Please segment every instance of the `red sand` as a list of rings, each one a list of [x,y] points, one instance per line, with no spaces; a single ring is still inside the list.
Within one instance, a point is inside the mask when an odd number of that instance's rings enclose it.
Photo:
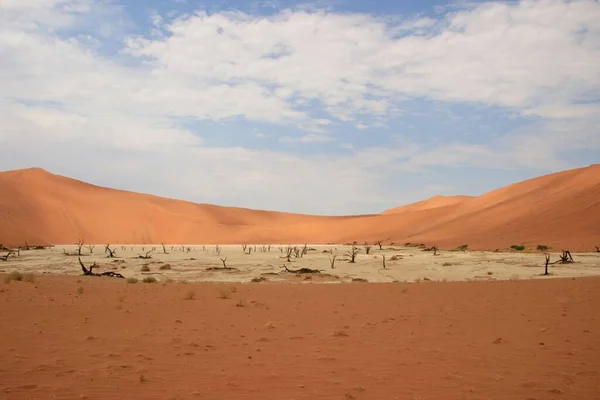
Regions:
[[[0,285],[0,312],[2,316],[0,356],[0,399],[9,399],[402,399],[564,399],[583,400],[600,398],[600,317],[596,309],[600,301],[600,278],[464,283],[378,284],[239,284],[235,285],[131,284],[109,278],[37,276],[35,283],[15,282]],[[195,291],[195,300],[183,300],[189,290]],[[219,299],[222,289],[229,291],[231,299]]]
[[[0,244],[16,246],[28,244],[71,244],[82,238],[88,243],[217,243],[222,244],[245,243],[336,243],[374,241],[423,243],[448,248],[467,243],[471,249],[494,249],[519,244],[535,247],[539,244],[549,245],[556,249],[567,248],[573,251],[590,251],[600,244],[600,164],[549,175],[508,186],[477,197],[457,196],[451,198],[435,197],[426,201],[390,210],[378,215],[343,217],[322,217],[205,205],[104,188],[52,174],[40,169],[19,170],[0,173]]]

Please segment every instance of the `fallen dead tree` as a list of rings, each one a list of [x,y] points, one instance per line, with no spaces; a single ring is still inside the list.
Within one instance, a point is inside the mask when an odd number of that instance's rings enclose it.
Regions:
[[[554,264],[558,263],[565,264],[570,263],[574,263],[574,260],[569,250],[564,250],[560,256],[559,255],[559,260],[555,261]]]
[[[314,273],[319,274],[324,271],[322,270],[306,268],[302,268],[293,270],[289,269],[285,264],[281,267],[285,269],[285,272],[299,274],[310,274]]]
[[[14,250],[8,249],[7,253],[1,256],[0,255],[0,259],[4,261],[8,261],[8,258],[11,256],[16,257],[16,254]]]
[[[96,265],[95,262],[91,267],[90,265],[89,269],[85,267],[85,266],[81,260],[82,259],[78,257],[79,263],[82,269],[83,275],[88,276],[104,276],[120,278],[125,278],[124,276],[118,273],[110,271],[105,272],[101,273],[93,273],[93,268],[97,266]]]

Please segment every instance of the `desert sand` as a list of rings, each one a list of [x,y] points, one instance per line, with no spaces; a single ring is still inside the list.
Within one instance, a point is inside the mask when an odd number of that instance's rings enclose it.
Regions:
[[[160,282],[175,281],[198,282],[251,282],[253,278],[271,282],[305,282],[340,283],[364,280],[372,282],[465,281],[492,280],[543,279],[600,275],[600,253],[572,253],[575,263],[563,264],[554,262],[559,261],[559,253],[549,250],[552,263],[549,268],[550,276],[543,276],[545,259],[541,252],[527,252],[441,251],[436,255],[417,247],[393,246],[372,246],[367,254],[364,246],[356,246],[359,251],[355,258],[355,263],[349,263],[352,246],[340,245],[307,245],[307,253],[298,257],[292,254],[289,263],[286,256],[288,245],[249,245],[246,253],[240,245],[165,245],[166,255],[161,245],[142,245],[110,246],[115,251],[115,258],[110,258],[102,245],[96,245],[91,252],[89,247],[82,247],[81,259],[86,267],[96,264],[95,272],[115,271],[128,278],[142,279],[151,276]],[[77,246],[56,246],[42,250],[21,250],[20,255],[0,262],[0,273],[16,272],[42,274],[81,275]],[[314,274],[296,274],[285,272],[284,264],[291,270],[306,268],[322,271]],[[332,269],[331,263],[333,256],[337,257]],[[223,259],[230,269],[223,269]],[[296,245],[300,251],[305,245]]]
[[[600,300],[600,278],[587,278],[457,283],[415,283],[319,285],[315,284],[129,284],[120,279],[47,275],[36,277],[34,282],[11,282],[0,286],[0,314],[2,318],[0,357],[0,398],[8,400],[39,399],[346,399],[597,399],[600,394],[600,319],[596,310]]]
[[[558,249],[577,251],[593,251],[600,241],[600,164],[592,166],[548,175],[514,184],[476,197],[460,196],[448,198],[439,197],[373,215],[341,217],[324,217],[216,206],[169,199],[100,187],[53,174],[37,168],[0,173],[0,243],[9,246],[22,246],[27,242],[31,244],[72,244],[82,239],[89,243],[148,244],[208,243],[216,244],[255,243],[345,243],[383,240],[387,243],[423,243],[448,249],[467,243],[470,249],[491,250],[522,244],[530,248],[542,244]]]

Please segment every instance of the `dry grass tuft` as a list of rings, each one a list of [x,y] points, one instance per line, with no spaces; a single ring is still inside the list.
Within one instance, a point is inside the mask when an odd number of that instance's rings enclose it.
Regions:
[[[263,282],[268,280],[266,279],[268,278],[260,276],[262,277],[256,277],[251,279],[251,282],[256,283],[258,283]]]
[[[161,266],[160,265],[159,270],[171,270],[171,265],[169,264],[165,264]]]
[[[195,291],[191,290],[190,290],[185,294],[184,299],[187,300],[193,300],[195,297]]]
[[[144,283],[156,283],[157,281],[154,277],[148,276],[149,277],[145,277],[143,280]]]
[[[134,284],[138,282],[138,279],[133,277],[129,277],[131,278],[127,278],[126,281],[127,283]]]
[[[229,299],[231,298],[231,294],[228,290],[224,289],[222,289],[219,291],[219,295],[218,298],[223,299]]]
[[[80,286],[80,287],[77,288],[77,293],[78,295],[82,295],[84,292],[84,288]]]
[[[148,265],[144,265],[141,267],[141,271],[144,272],[150,272],[150,269]]]
[[[18,271],[12,271],[5,277],[4,281],[5,283],[9,283],[12,281],[20,281],[32,283],[35,281],[35,276],[31,273],[26,273],[24,274]]]

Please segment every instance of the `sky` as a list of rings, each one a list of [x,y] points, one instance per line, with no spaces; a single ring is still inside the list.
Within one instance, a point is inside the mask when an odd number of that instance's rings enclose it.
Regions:
[[[423,0],[390,1],[344,0],[305,2],[286,0],[249,1],[143,0],[0,0],[0,170],[36,167],[99,185],[203,203],[323,215],[369,214],[437,195],[477,195],[521,180],[600,162],[600,1],[592,0],[453,1]]]

